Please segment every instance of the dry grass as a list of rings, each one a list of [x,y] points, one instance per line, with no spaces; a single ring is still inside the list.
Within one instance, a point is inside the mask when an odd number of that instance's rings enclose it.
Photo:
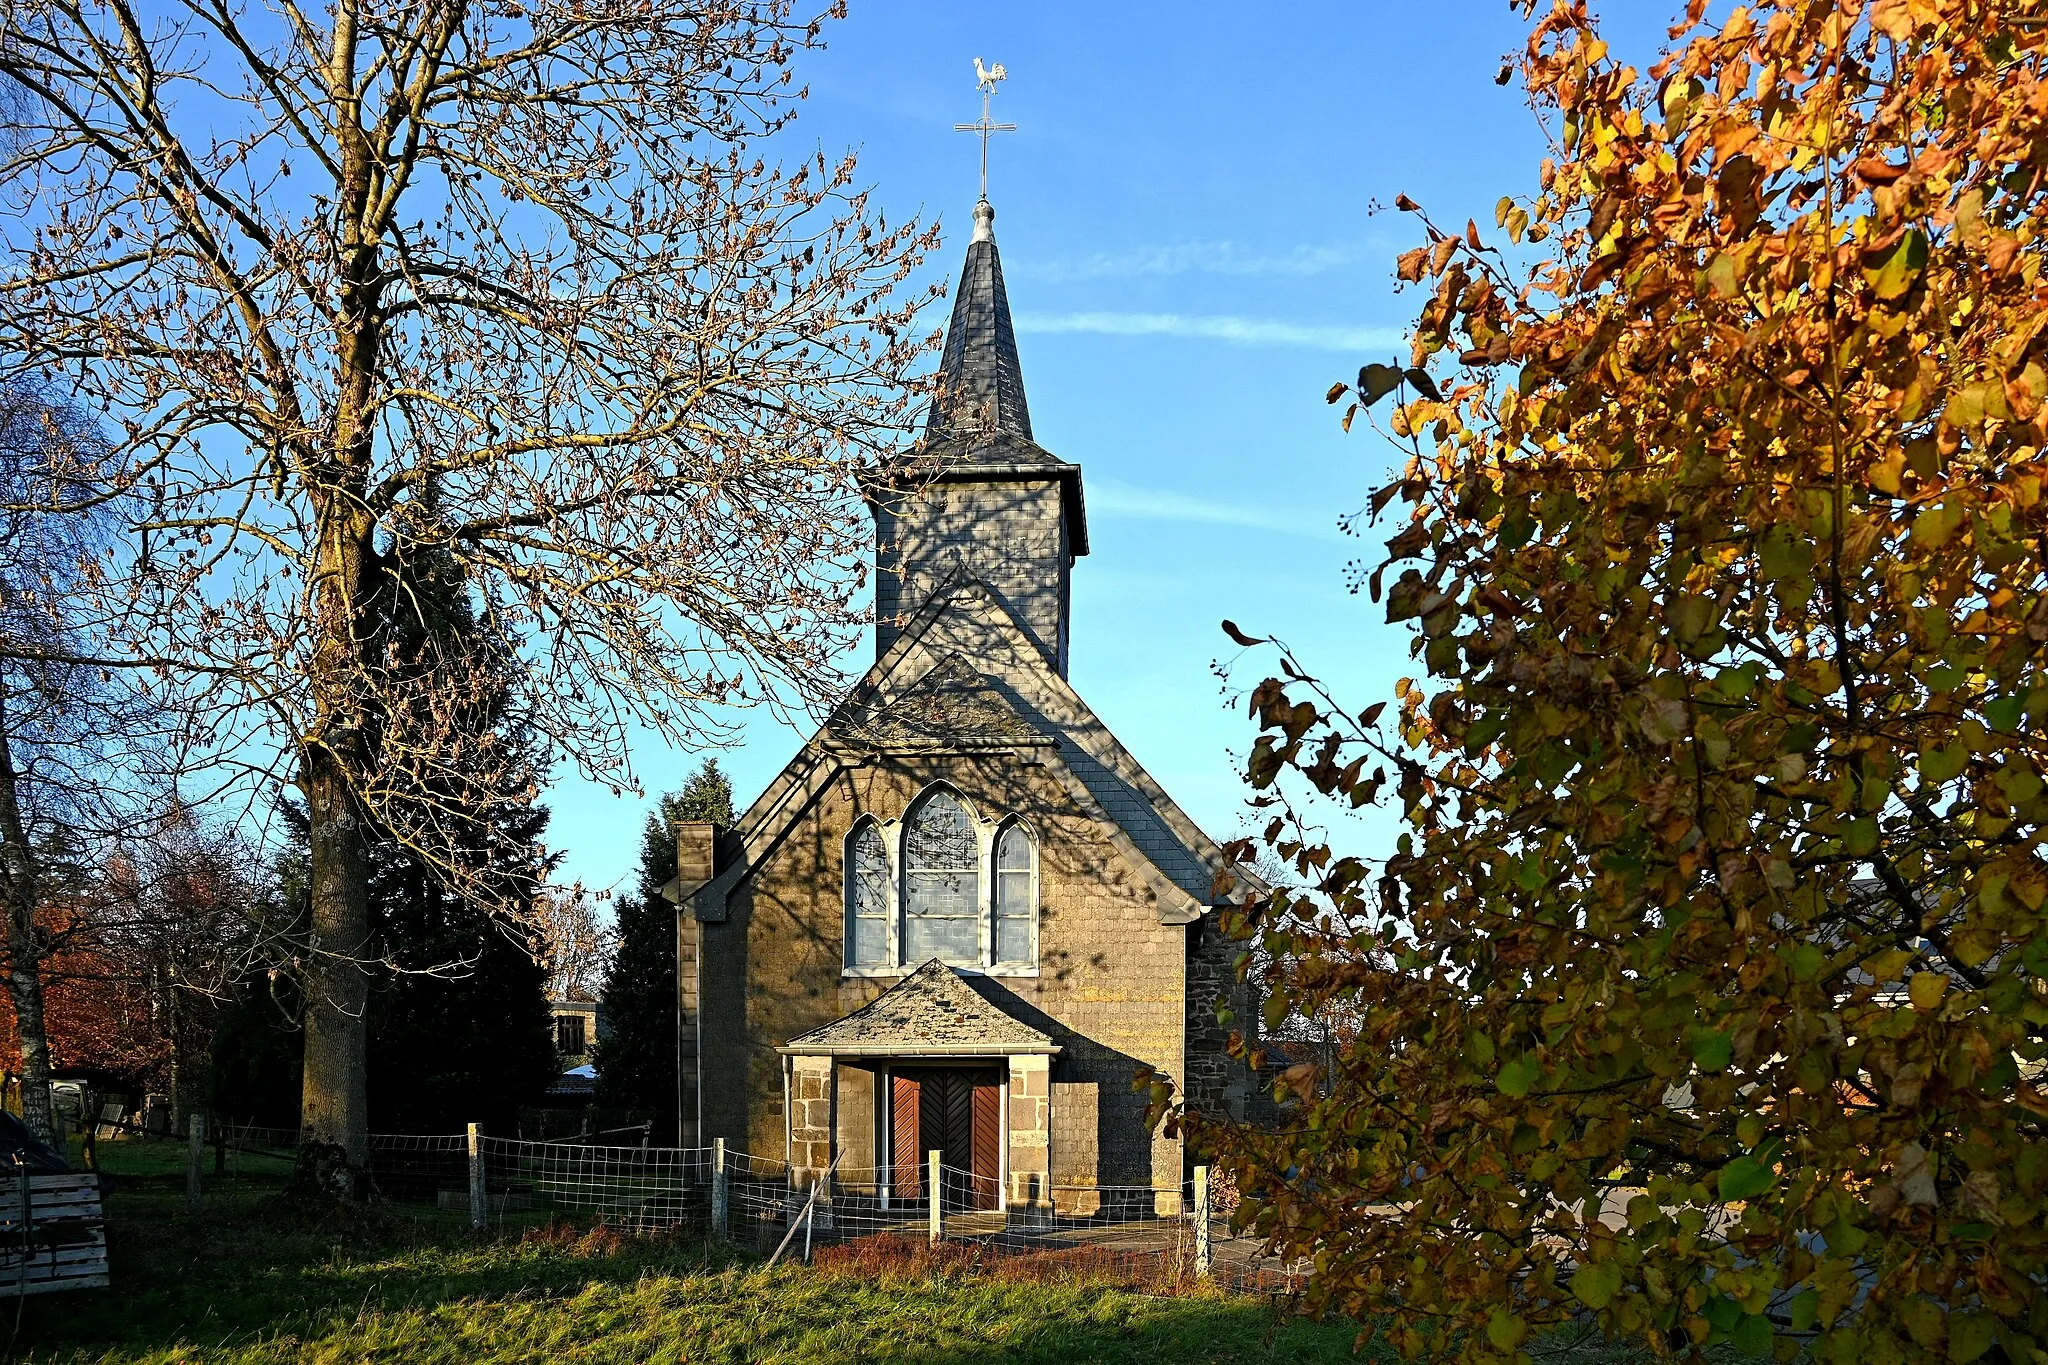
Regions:
[[[976,1274],[1011,1284],[1095,1284],[1163,1294],[1196,1292],[1200,1285],[1176,1256],[1161,1252],[1128,1252],[1090,1245],[1025,1251],[989,1249],[977,1244],[947,1242],[933,1247],[926,1240],[892,1234],[881,1234],[819,1248],[813,1262],[821,1272],[905,1279]]]

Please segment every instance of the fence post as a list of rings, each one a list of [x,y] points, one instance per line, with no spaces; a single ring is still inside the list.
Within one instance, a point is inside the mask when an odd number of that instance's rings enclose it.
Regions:
[[[188,1114],[188,1129],[189,1151],[186,1184],[186,1194],[189,1211],[198,1212],[202,1205],[202,1178],[206,1123],[204,1113],[195,1111]]]
[[[929,1201],[929,1243],[935,1247],[943,1239],[943,1192],[941,1182],[941,1153],[937,1149],[927,1153],[927,1193]]]
[[[714,1138],[712,1160],[711,1214],[711,1228],[713,1237],[722,1240],[729,1238],[729,1193],[727,1167],[726,1139]]]
[[[483,1231],[487,1222],[488,1208],[482,1147],[479,1125],[472,1122],[467,1125],[469,1192],[470,1200],[470,1219],[472,1231]]]
[[[1206,1165],[1197,1165],[1194,1170],[1194,1246],[1195,1272],[1198,1277],[1208,1278],[1211,1269],[1210,1218],[1210,1168]]]

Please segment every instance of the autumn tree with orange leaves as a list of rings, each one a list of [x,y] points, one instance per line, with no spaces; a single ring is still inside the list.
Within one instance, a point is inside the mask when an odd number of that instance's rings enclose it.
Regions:
[[[1285,1072],[1288,1122],[1265,1131],[1179,1116],[1236,1173],[1246,1222],[1285,1255],[1314,1257],[1314,1304],[1376,1320],[1407,1356],[1518,1360],[1574,1329],[1681,1358],[1715,1345],[1834,1361],[2042,1359],[2048,1344],[2048,1095],[2045,1091],[2048,711],[2048,282],[2048,6],[2028,0],[1766,0],[1727,12],[1695,0],[1664,54],[1641,71],[1610,52],[1582,3],[1536,17],[1520,73],[1553,145],[1534,197],[1501,200],[1493,233],[1432,223],[1398,272],[1426,292],[1406,364],[1369,366],[1331,396],[1406,452],[1400,478],[1371,496],[1372,515],[1400,513],[1370,591],[1412,630],[1419,667],[1389,712],[1288,665],[1258,689],[1251,781],[1276,815],[1267,835],[1308,888],[1243,896],[1236,927],[1261,938],[1269,1023],[1349,1005],[1360,1032],[1331,1062]],[[1350,855],[1315,832],[1318,802],[1397,804],[1405,831],[1384,861]]]

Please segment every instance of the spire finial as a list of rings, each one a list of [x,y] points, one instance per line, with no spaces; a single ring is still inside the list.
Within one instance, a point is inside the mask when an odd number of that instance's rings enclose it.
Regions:
[[[995,123],[991,116],[991,99],[996,90],[997,84],[1007,78],[1006,68],[999,62],[992,67],[985,66],[981,57],[974,58],[978,87],[982,96],[982,116],[976,123],[960,123],[955,125],[956,131],[968,131],[978,133],[981,143],[981,168],[980,203],[987,203],[987,180],[988,144],[990,136],[997,132],[1016,130],[1016,125],[1009,123]],[[976,239],[980,240],[984,226],[978,213]]]

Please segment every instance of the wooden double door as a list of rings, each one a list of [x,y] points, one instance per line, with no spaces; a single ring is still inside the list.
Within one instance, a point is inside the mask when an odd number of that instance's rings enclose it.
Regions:
[[[1000,1074],[996,1068],[914,1068],[892,1072],[890,1153],[895,1167],[894,1191],[905,1200],[925,1198],[926,1153],[939,1151],[947,1185],[943,1201],[950,1208],[994,1209],[1000,1206],[1003,1131]]]

